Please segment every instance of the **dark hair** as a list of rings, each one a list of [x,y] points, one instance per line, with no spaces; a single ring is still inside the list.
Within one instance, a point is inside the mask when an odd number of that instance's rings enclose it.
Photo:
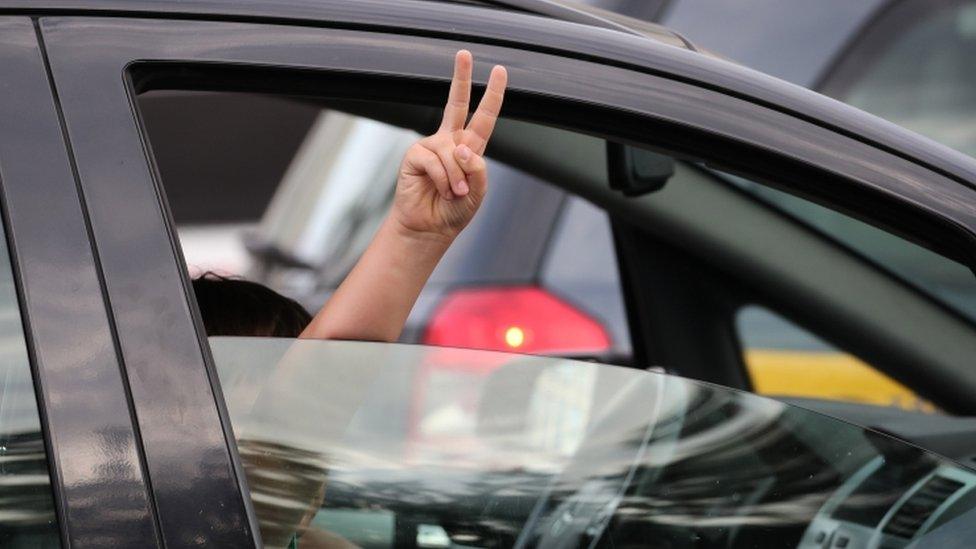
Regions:
[[[298,337],[312,319],[308,312],[298,303],[260,284],[237,278],[225,277],[212,272],[207,272],[192,281],[193,287],[206,331],[208,336],[253,336],[276,337]]]

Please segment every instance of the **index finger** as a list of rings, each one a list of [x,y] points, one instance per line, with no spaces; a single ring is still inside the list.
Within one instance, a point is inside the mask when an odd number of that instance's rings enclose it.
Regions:
[[[492,69],[486,89],[477,109],[467,127],[470,132],[472,142],[468,145],[479,154],[482,154],[492,133],[502,107],[505,90],[507,86],[507,71],[503,66],[497,65]]]
[[[442,120],[441,128],[453,131],[462,129],[467,118],[470,98],[473,60],[470,52],[466,50],[459,50],[455,57],[454,72],[447,101]]]

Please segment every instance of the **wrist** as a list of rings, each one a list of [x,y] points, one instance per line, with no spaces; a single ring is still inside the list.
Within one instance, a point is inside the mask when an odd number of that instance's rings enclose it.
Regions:
[[[433,231],[418,230],[406,226],[394,215],[388,215],[383,224],[381,230],[395,240],[398,246],[418,251],[427,251],[444,253],[454,240],[456,235]]]

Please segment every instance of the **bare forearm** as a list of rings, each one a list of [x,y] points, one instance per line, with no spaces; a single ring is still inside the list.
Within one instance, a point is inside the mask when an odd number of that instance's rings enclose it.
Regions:
[[[483,155],[501,108],[507,77],[505,69],[499,66],[493,67],[485,94],[466,127],[473,60],[469,51],[461,50],[455,58],[455,71],[441,125],[437,132],[420,140],[408,149],[399,168],[395,197],[390,213],[355,267],[302,334],[302,338],[395,341],[399,336],[408,315],[428,278],[454,239],[473,217],[487,191],[487,167]]]
[[[394,218],[388,216],[357,264],[302,334],[301,338],[326,339],[351,339],[381,341],[395,341],[399,336],[408,315],[425,283],[450,244],[452,239],[442,235],[414,233],[401,227]]]

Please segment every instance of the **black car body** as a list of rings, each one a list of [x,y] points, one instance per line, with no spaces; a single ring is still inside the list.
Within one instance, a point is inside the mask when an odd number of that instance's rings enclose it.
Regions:
[[[261,540],[254,508],[238,447],[210,346],[206,338],[138,105],[138,94],[154,89],[229,89],[399,101],[427,109],[444,83],[444,62],[459,46],[470,44],[480,60],[508,66],[512,84],[507,106],[509,147],[535,127],[567,130],[553,134],[590,145],[640,145],[764,180],[888,230],[964,266],[976,266],[976,161],[847,106],[753,71],[694,52],[676,34],[655,30],[665,40],[505,10],[424,2],[105,2],[3,2],[0,22],[0,170],[7,241],[52,491],[54,532],[66,546],[254,546]],[[976,350],[971,322],[859,257],[751,202],[736,186],[710,180],[701,192],[719,192],[755,216],[795,232],[796,253],[766,254],[769,234],[753,230],[736,247],[701,229],[725,214],[708,209],[708,194],[690,195],[685,219],[659,209],[653,194],[635,200],[614,189],[587,184],[584,177],[605,167],[545,148],[565,143],[540,139],[534,158],[564,171],[562,185],[611,213],[635,366],[674,364],[686,375],[746,389],[737,350],[710,300],[719,270],[748,272],[725,286],[769,290],[761,295],[903,378],[948,413],[973,414],[976,377],[966,363]],[[761,542],[763,532],[787,544],[876,543],[890,535],[903,547],[955,515],[933,516],[937,509],[965,513],[974,481],[967,466],[920,454],[882,435],[876,452],[860,429],[771,401],[700,384],[686,392],[664,383],[659,394],[694,402],[698,421],[682,432],[722,443],[737,432],[694,430],[724,418],[817,416],[819,440],[830,440],[831,429],[860,443],[831,451],[871,460],[842,469],[870,474],[888,460],[931,465],[900,487],[876,520],[914,510],[914,493],[948,493],[921,519],[911,514],[900,531],[857,530],[868,519],[821,515],[811,508],[781,532],[708,524],[688,538],[688,518],[709,516],[713,494],[700,481],[720,484],[708,446],[665,444],[670,456],[680,448],[683,468],[661,478],[689,481],[693,503],[665,492],[664,499],[686,510],[668,524],[672,541],[700,545]],[[639,467],[626,465],[626,475],[544,489],[539,504],[515,510],[532,517],[532,531],[490,530],[503,543],[567,546],[601,541],[608,511],[621,527],[642,535],[655,501],[631,501],[623,491]],[[860,486],[845,475],[826,478],[735,479],[759,498],[844,486],[833,506]],[[643,458],[652,441],[639,435],[654,419],[614,432],[640,448],[618,455],[599,443],[585,449],[566,477],[591,478],[600,454],[612,464]],[[972,426],[959,418],[912,419],[919,442],[928,447]],[[808,243],[863,286],[837,287],[803,262],[811,251],[798,243]],[[881,289],[909,322],[901,323],[889,309],[844,307],[845,299],[879,306]],[[485,532],[457,520],[445,526],[457,544]],[[797,438],[783,435],[777,429],[749,431],[783,441],[786,452],[765,457],[786,462]],[[515,165],[527,158],[519,147],[499,148],[492,155]],[[755,510],[722,502],[723,514],[751,519]],[[667,263],[701,266],[694,276],[667,269]],[[711,255],[681,264],[693,244]],[[938,449],[964,461],[969,448]],[[497,508],[483,507],[489,525],[497,524]],[[362,347],[338,345],[335,352],[356,355]],[[656,301],[663,294],[682,304]]]

